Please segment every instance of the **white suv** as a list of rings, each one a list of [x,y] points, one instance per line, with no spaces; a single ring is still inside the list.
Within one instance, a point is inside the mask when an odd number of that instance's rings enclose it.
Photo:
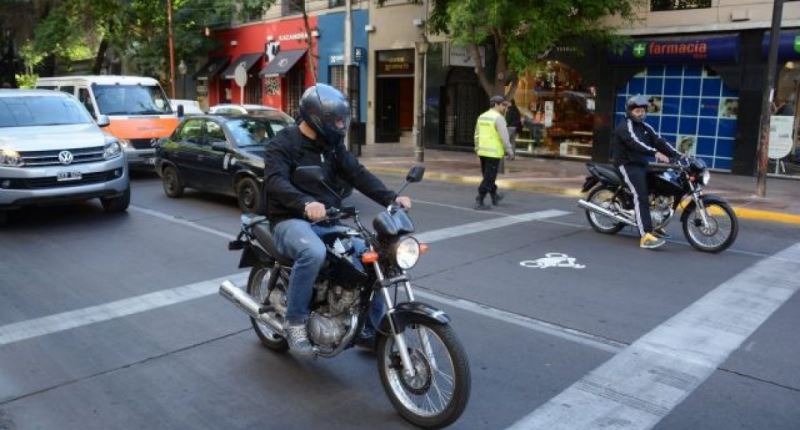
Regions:
[[[87,111],[73,96],[58,92],[43,90],[0,90],[0,224],[5,223],[8,210],[32,204],[99,198],[106,212],[121,212],[127,209],[130,199],[130,188],[126,160],[117,139],[103,132],[100,128],[108,125],[108,118],[100,115],[96,124]]]

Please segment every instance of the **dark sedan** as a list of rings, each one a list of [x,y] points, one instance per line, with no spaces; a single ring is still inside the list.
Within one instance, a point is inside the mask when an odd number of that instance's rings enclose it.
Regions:
[[[285,115],[265,116],[233,116],[203,115],[185,118],[170,138],[161,142],[156,149],[156,170],[163,180],[163,188],[168,197],[179,198],[186,187],[211,192],[236,196],[243,212],[264,213],[263,182],[264,154],[267,143],[278,131],[292,124],[291,118]]]

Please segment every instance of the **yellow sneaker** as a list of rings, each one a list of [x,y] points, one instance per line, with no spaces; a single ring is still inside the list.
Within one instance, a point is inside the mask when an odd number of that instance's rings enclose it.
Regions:
[[[647,233],[641,237],[640,242],[640,248],[652,249],[657,248],[665,244],[665,240],[661,238],[657,237],[651,233]]]

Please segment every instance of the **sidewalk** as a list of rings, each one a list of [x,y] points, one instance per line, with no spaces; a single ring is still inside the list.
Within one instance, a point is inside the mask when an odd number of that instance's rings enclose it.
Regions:
[[[756,178],[713,172],[707,193],[721,196],[732,205],[740,218],[780,222],[800,225],[800,180],[767,178],[767,198],[755,197]],[[583,196],[580,190],[587,173],[584,161],[535,158],[519,156],[514,162],[506,162],[506,173],[498,176],[497,184],[502,189],[558,194],[577,198]],[[478,186],[481,180],[479,162],[474,153],[425,149],[426,179]],[[362,147],[361,162],[372,171],[379,173],[399,174],[404,175],[414,163],[414,147],[410,145],[392,144],[373,144]]]

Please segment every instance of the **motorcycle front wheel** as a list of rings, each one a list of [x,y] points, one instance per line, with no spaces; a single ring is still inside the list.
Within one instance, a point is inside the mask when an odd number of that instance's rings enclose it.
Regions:
[[[273,268],[256,265],[251,270],[248,280],[246,292],[255,300],[260,304],[266,303],[268,291],[268,282],[271,276]],[[251,323],[258,337],[265,346],[275,351],[284,352],[288,350],[288,345],[287,340],[272,330],[267,324],[250,317]]]
[[[592,228],[599,233],[610,234],[616,234],[626,225],[613,219],[590,210],[586,210],[587,219]],[[599,187],[590,192],[587,198],[589,202],[597,205],[609,211],[614,212],[618,204],[615,200],[616,193],[611,189],[604,187]]]
[[[465,352],[450,325],[437,324],[421,318],[408,326],[403,333],[409,355],[415,371],[413,376],[406,375],[403,370],[403,366],[394,338],[390,336],[381,336],[377,346],[378,360],[378,367],[384,389],[393,404],[403,418],[416,425],[425,428],[442,428],[455,422],[462,414],[470,397],[471,379],[468,360]]]
[[[728,248],[734,241],[738,233],[738,221],[735,213],[731,207],[725,203],[710,202],[705,204],[705,212],[708,223],[704,225],[702,215],[697,205],[691,207],[683,223],[684,234],[691,246],[700,251],[714,253],[720,252]]]

